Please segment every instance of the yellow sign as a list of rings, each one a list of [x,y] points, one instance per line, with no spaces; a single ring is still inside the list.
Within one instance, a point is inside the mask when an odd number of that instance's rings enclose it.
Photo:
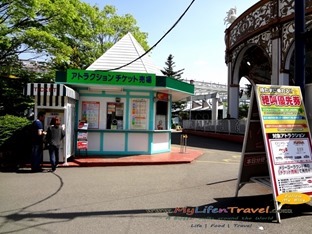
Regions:
[[[302,204],[310,202],[311,198],[308,195],[296,192],[287,192],[289,193],[284,193],[277,196],[276,200],[281,203],[281,205],[287,204],[294,205]]]
[[[281,200],[285,201],[290,198],[292,192],[312,195],[312,185],[311,181],[312,173],[312,150],[310,133],[304,105],[301,92],[300,87],[296,86],[260,85],[256,85],[257,100],[263,134],[270,173],[273,180],[272,182],[275,196],[282,195]],[[289,200],[297,205],[300,200],[306,201],[306,199],[301,199],[305,195],[292,195],[296,198]]]

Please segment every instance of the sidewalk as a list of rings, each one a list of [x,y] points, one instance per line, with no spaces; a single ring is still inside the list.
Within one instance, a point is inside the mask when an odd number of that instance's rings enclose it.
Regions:
[[[202,150],[198,150],[187,148],[185,152],[180,152],[180,147],[172,146],[171,152],[155,154],[153,155],[142,155],[114,157],[103,157],[90,156],[82,157],[75,157],[65,165],[66,164],[60,164],[59,167],[91,167],[112,166],[123,166],[146,165],[152,165],[173,164],[190,163],[197,158],[204,154]],[[44,164],[43,167],[49,167],[49,164]]]
[[[107,156],[77,156],[73,157],[68,160],[67,164],[59,164],[59,167],[92,167],[115,166],[124,166],[147,165],[181,164],[190,163],[199,157],[203,155],[205,150],[209,149],[226,150],[231,150],[235,151],[240,152],[241,145],[234,141],[233,142],[232,136],[226,141],[217,138],[204,136],[206,137],[198,136],[192,133],[189,137],[187,144],[186,152],[181,152],[180,141],[180,137],[182,132],[173,131],[171,137],[171,152],[161,153],[157,154],[149,155],[114,156],[105,155]],[[45,162],[43,165],[43,168],[50,168],[49,162]],[[30,167],[30,165],[26,165],[26,167]]]

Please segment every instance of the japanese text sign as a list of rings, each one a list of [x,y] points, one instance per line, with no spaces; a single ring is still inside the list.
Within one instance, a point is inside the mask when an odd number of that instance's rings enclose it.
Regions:
[[[97,71],[81,70],[67,70],[67,74],[66,78],[68,83],[94,84],[103,85],[121,85],[144,86],[156,86],[156,75],[154,74],[138,73],[116,72]]]
[[[272,176],[275,195],[277,196],[283,193],[296,192],[312,194],[312,171],[311,138],[304,105],[301,92],[300,87],[296,86],[282,86],[256,85],[256,91],[258,104],[267,153],[270,171]]]

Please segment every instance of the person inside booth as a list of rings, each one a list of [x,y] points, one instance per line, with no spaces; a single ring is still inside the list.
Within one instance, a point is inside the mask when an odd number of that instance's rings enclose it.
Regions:
[[[162,120],[159,120],[157,127],[157,130],[163,130]]]
[[[156,130],[167,130],[168,112],[168,102],[164,101],[157,101],[156,104],[156,113],[155,120],[156,122],[155,126]]]

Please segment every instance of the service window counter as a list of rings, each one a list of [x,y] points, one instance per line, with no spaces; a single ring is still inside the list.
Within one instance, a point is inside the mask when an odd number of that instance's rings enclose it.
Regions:
[[[69,157],[74,155],[75,149],[74,141],[75,137],[75,129],[72,123],[74,123],[76,118],[76,102],[79,98],[79,94],[71,88],[68,87],[62,84],[46,83],[28,83],[25,89],[25,94],[34,97],[35,102],[34,111],[36,116],[39,111],[44,111],[46,114],[44,125],[44,130],[47,130],[53,117],[60,117],[61,123],[65,129],[65,137],[63,141],[63,144],[60,149],[60,155],[59,160],[66,164]],[[48,150],[44,150],[43,161],[45,162],[49,162],[49,154]]]
[[[107,111],[106,118],[107,124],[106,122],[107,129],[115,129],[121,130],[123,129],[124,113],[124,103],[120,103],[120,99],[115,100],[119,102],[108,102],[107,105]]]

